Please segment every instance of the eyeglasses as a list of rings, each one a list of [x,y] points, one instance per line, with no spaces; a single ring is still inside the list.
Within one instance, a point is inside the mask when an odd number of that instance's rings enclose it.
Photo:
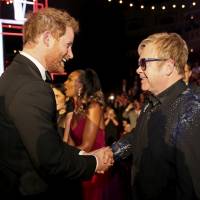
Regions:
[[[161,61],[165,61],[169,59],[152,58],[141,58],[138,62],[138,67],[139,65],[144,72],[146,69],[146,63],[148,62]]]

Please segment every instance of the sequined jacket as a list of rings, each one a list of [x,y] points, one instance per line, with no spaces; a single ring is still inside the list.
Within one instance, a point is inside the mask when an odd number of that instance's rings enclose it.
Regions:
[[[133,158],[132,173],[132,178],[133,200],[141,200],[150,199],[155,200],[159,199],[163,200],[168,199],[186,200],[200,199],[200,95],[195,94],[191,89],[186,87],[182,81],[179,81],[156,97],[150,96],[149,101],[144,106],[139,117],[136,128],[133,133],[129,134],[125,139],[129,141],[133,146],[132,154]]]

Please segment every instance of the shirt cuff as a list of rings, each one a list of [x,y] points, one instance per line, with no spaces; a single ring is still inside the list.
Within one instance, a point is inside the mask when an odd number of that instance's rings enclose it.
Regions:
[[[87,153],[85,151],[81,150],[79,153],[79,155],[86,155]]]
[[[86,155],[90,155],[95,157],[96,161],[96,165],[95,172],[97,171],[98,165],[98,158],[94,155],[92,155],[82,150],[79,152],[79,155],[84,155],[82,156]]]

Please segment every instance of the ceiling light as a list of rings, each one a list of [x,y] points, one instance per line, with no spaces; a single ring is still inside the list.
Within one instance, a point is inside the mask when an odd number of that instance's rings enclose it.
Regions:
[[[166,6],[162,6],[162,10],[165,10],[166,8]]]
[[[196,6],[196,2],[192,2],[192,5],[195,6]]]
[[[183,8],[187,7],[183,4],[180,6]]]
[[[175,8],[176,8],[176,4],[173,4],[172,7]]]
[[[133,3],[130,3],[129,6],[132,7],[133,7]]]

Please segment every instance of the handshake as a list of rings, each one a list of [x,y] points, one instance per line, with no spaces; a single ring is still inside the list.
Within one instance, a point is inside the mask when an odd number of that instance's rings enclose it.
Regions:
[[[114,142],[110,147],[104,147],[94,151],[87,153],[84,154],[87,155],[92,155],[96,157],[97,163],[95,172],[103,174],[101,173],[103,173],[109,169],[113,165],[115,161],[119,161],[124,159],[129,156],[132,152],[132,146],[128,141],[124,140],[119,140],[118,142]]]

